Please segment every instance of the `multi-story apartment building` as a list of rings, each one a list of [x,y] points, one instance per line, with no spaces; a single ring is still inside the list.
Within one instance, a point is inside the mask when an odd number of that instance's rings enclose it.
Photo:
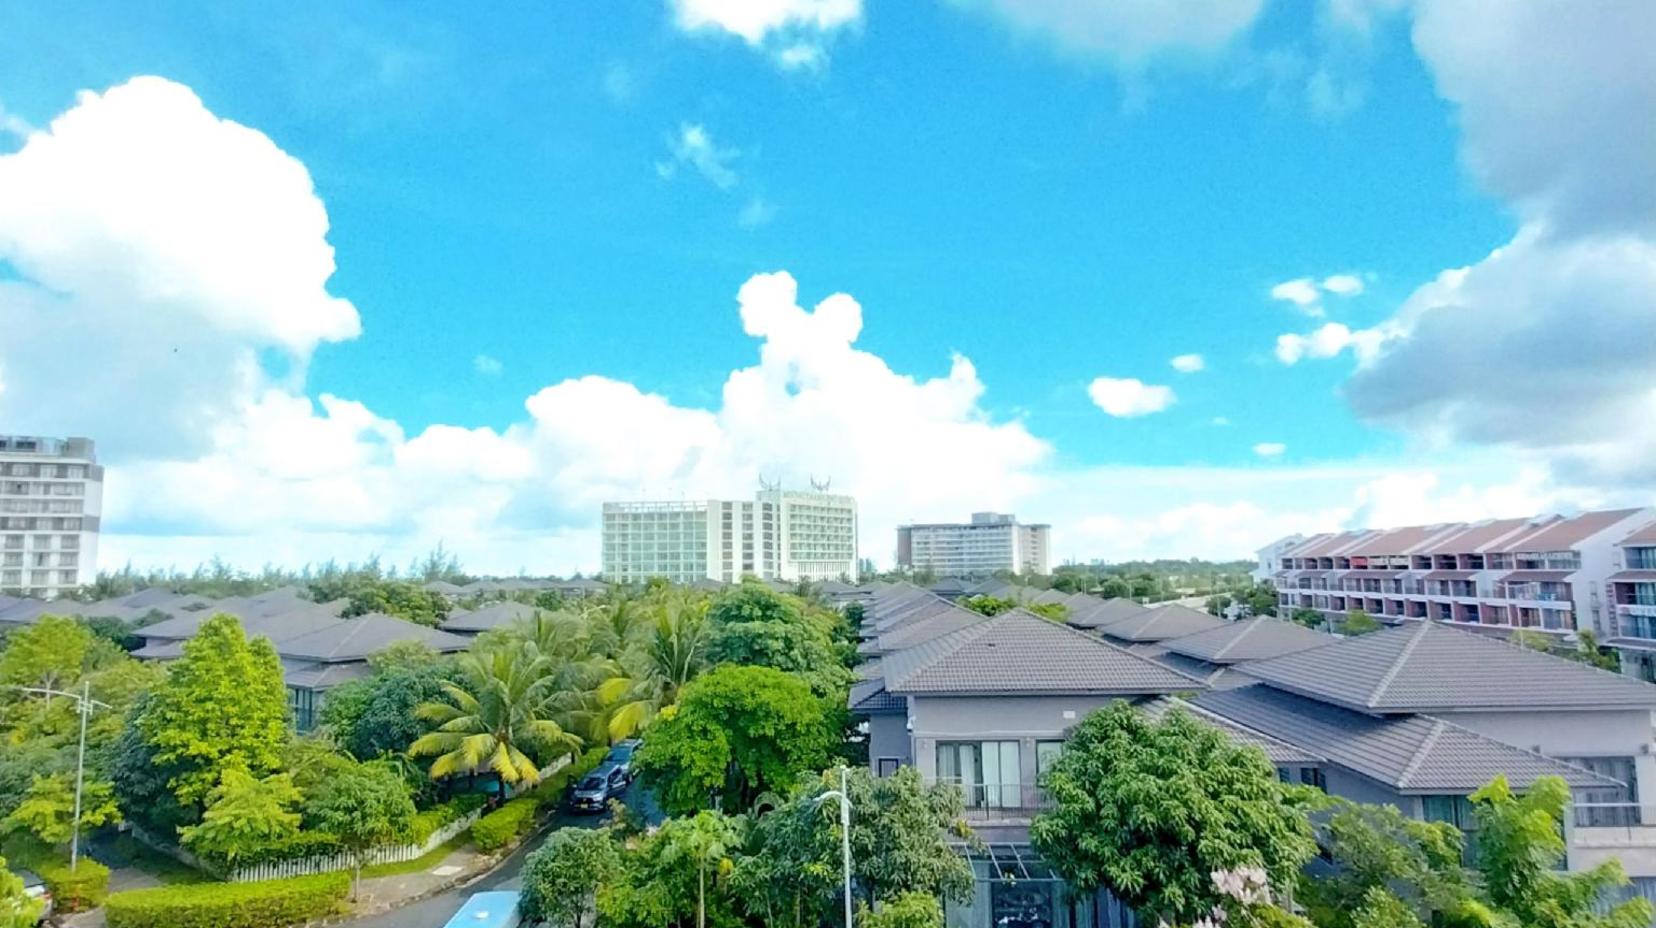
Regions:
[[[603,504],[602,569],[606,581],[632,584],[658,577],[685,584],[707,579],[734,583],[746,576],[785,581],[855,578],[857,573],[857,512],[854,498],[828,493],[765,489],[751,501],[725,500],[612,502]]]
[[[97,464],[91,439],[0,435],[0,592],[50,599],[90,582],[95,576],[104,469]]]
[[[973,513],[969,523],[937,523],[905,525],[897,528],[897,562],[900,567],[930,571],[938,576],[953,577],[985,576],[999,571],[1042,574],[1048,573],[1050,543],[1050,524],[1020,524],[1014,515],[990,512]]]
[[[1617,543],[1618,570],[1609,577],[1608,643],[1621,650],[1623,671],[1649,681],[1656,681],[1656,522],[1651,522]]]
[[[1601,638],[1640,637],[1656,628],[1618,625],[1618,617],[1633,613],[1615,609],[1610,579],[1628,553],[1619,545],[1656,520],[1656,508],[1589,511],[1569,518],[1557,515],[1315,535],[1277,548],[1273,575],[1281,611],[1312,609],[1334,618],[1359,609],[1385,622],[1428,619],[1495,631],[1530,629],[1562,635],[1589,629]],[[1636,581],[1627,581],[1628,596],[1637,598]]]

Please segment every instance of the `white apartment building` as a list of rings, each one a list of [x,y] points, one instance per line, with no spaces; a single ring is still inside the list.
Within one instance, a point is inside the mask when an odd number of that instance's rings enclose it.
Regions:
[[[749,575],[767,580],[826,580],[857,577],[857,508],[853,497],[825,493],[766,489],[750,500],[636,501],[603,504],[602,573],[609,582],[638,583],[658,576],[678,584],[707,579],[734,583]]]
[[[956,577],[984,576],[1000,571],[1041,574],[1048,573],[1050,545],[1050,524],[1020,524],[1012,513],[974,512],[969,523],[940,523],[904,525],[897,529],[897,562],[900,567],[929,570],[937,576]]]
[[[90,439],[0,435],[0,592],[50,599],[92,581],[96,573],[96,555],[101,512],[103,468],[95,462],[94,443]]]
[[[1277,542],[1260,553],[1273,561],[1280,613],[1310,608],[1335,618],[1357,608],[1384,622],[1426,619],[1496,631],[1530,629],[1563,635],[1586,629],[1624,652],[1656,650],[1655,628],[1633,620],[1640,612],[1638,578],[1645,557],[1634,539],[1655,536],[1656,507],[1585,512],[1569,517],[1555,515],[1326,534]]]

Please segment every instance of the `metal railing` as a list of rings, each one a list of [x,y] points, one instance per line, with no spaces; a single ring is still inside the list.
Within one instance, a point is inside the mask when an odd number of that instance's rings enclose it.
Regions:
[[[1656,827],[1644,822],[1646,817],[1656,817],[1656,806],[1649,812],[1645,812],[1645,805],[1637,802],[1577,802],[1572,804],[1571,820],[1575,829],[1570,839],[1573,845],[1585,847],[1656,847]]]
[[[969,820],[995,820],[1028,819],[1053,805],[1044,790],[1031,783],[976,783],[946,777],[930,780],[931,784],[951,787],[959,791],[962,797],[965,817]]]

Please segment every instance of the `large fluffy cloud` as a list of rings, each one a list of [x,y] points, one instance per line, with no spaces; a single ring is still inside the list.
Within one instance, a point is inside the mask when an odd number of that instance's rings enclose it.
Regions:
[[[768,51],[779,66],[785,69],[817,68],[826,61],[826,45],[833,34],[858,22],[862,13],[862,0],[669,0],[677,25],[686,31],[723,33],[739,37],[751,47]]]
[[[1473,265],[1447,270],[1411,294],[1393,318],[1344,338],[1279,345],[1279,354],[1326,356],[1354,344],[1363,360],[1346,389],[1358,414],[1443,442],[1496,445],[1548,466],[1564,484],[1656,487],[1651,461],[1656,449],[1656,62],[1646,38],[1656,32],[1656,5],[1637,0],[1592,4],[1532,2],[1490,17],[1484,5],[1463,0],[1422,0],[1415,5],[1414,42],[1443,95],[1457,105],[1464,159],[1484,185],[1511,202],[1522,223],[1514,238]]]

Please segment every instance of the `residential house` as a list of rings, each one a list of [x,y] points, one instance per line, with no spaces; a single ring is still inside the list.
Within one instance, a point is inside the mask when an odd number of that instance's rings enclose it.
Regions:
[[[394,645],[411,642],[422,644],[439,653],[453,653],[466,650],[472,644],[469,637],[453,634],[380,613],[372,613],[323,625],[308,633],[274,643],[280,657],[297,730],[306,731],[314,727],[330,691],[341,684],[372,674],[368,659]]]
[[[1126,646],[1147,645],[1225,626],[1227,621],[1179,604],[1163,604],[1097,627],[1096,632],[1110,641]]]
[[[1269,616],[1227,622],[1189,634],[1137,647],[1134,650],[1206,682],[1211,687],[1227,686],[1238,682],[1238,674],[1231,672],[1249,663],[1324,646],[1338,640],[1333,635]]]

